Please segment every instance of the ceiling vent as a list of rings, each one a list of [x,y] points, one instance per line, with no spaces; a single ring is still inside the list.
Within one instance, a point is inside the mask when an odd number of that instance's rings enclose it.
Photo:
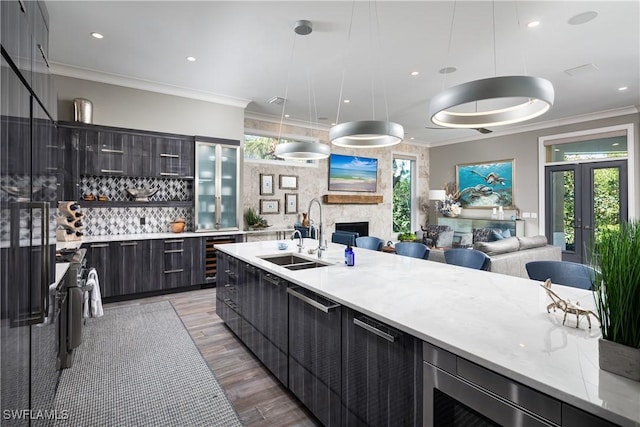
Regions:
[[[564,72],[569,75],[572,76],[580,76],[593,73],[599,71],[599,68],[594,64],[587,64],[565,70]]]
[[[267,100],[267,103],[275,105],[281,105],[285,102],[285,98],[275,96]]]

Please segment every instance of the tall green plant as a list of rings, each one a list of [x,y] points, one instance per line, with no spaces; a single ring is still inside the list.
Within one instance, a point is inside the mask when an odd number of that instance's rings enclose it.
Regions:
[[[634,221],[622,224],[618,227],[604,229],[596,241],[594,247],[594,259],[596,270],[596,281],[594,289],[597,310],[600,318],[601,328],[603,338],[621,344],[640,349],[640,222]]]

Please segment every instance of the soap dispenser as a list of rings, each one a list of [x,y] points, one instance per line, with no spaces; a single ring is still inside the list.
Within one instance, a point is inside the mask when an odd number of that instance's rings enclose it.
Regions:
[[[354,266],[355,264],[355,255],[350,245],[347,245],[347,247],[345,250],[345,262],[347,266]]]

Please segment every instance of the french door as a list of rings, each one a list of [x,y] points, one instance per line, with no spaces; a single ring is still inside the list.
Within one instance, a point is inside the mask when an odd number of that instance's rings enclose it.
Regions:
[[[546,235],[553,244],[563,248],[562,260],[580,263],[589,263],[592,244],[599,231],[607,227],[614,226],[627,221],[628,217],[627,160],[608,161],[558,165],[545,167],[546,227]]]

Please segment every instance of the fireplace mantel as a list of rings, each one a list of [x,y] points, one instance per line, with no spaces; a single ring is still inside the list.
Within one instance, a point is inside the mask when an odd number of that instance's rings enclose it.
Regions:
[[[328,194],[323,196],[323,202],[327,204],[379,204],[383,202],[383,195],[342,195]]]

